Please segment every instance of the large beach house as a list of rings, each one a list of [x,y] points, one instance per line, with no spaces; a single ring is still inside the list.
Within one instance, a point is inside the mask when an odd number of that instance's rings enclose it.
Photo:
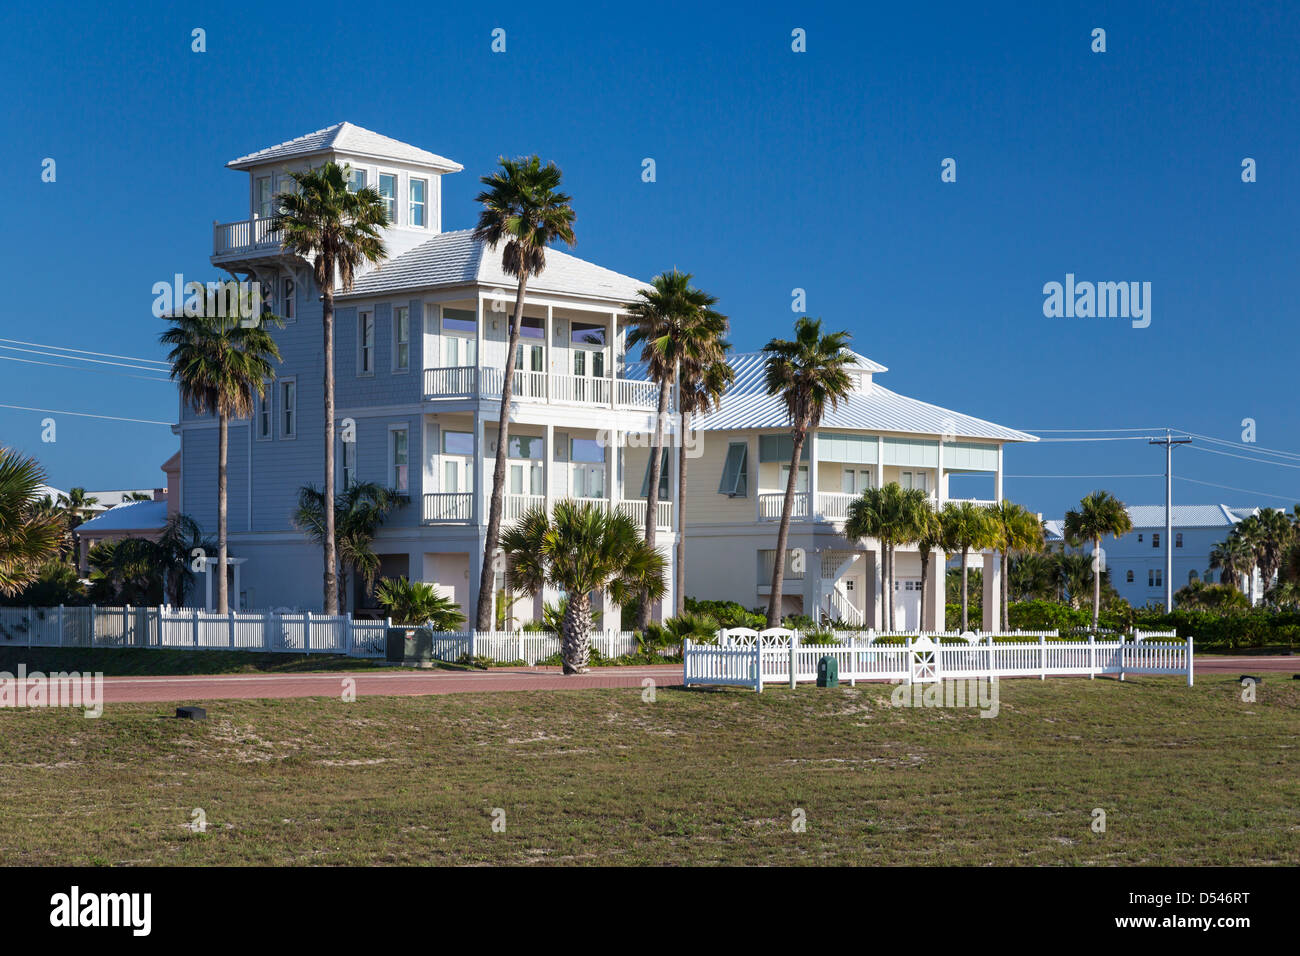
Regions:
[[[484,542],[509,317],[516,283],[502,271],[500,252],[474,240],[469,230],[442,232],[441,177],[463,168],[450,160],[345,122],[235,159],[226,165],[248,175],[248,218],[214,225],[212,264],[274,290],[273,307],[286,323],[274,332],[284,359],[275,381],[251,420],[232,423],[228,468],[231,554],[242,570],[236,601],[246,607],[321,606],[321,553],[291,523],[300,486],[320,483],[323,454],[321,304],[309,264],[282,251],[273,206],[289,171],[332,161],[351,165],[356,184],[375,186],[389,207],[388,260],[359,276],[352,291],[336,296],[337,488],[355,480],[376,481],[406,493],[410,504],[392,514],[375,539],[383,573],[435,582],[466,609],[474,608]],[[504,521],[515,520],[525,509],[573,496],[645,520],[649,435],[658,392],[626,348],[627,304],[646,283],[552,249],[544,272],[528,284],[512,405]],[[786,608],[878,627],[883,602],[874,541],[848,542],[841,533],[848,501],[867,486],[896,480],[946,501],[950,474],[989,472],[1001,497],[1002,445],[1034,436],[896,394],[874,381],[886,368],[859,355],[855,391],[807,442],[789,548],[802,549],[787,578]],[[761,353],[735,355],[737,378],[718,410],[696,422],[697,434],[677,443],[691,456],[688,492],[688,594],[765,604],[791,439],[779,402],[763,393]],[[216,524],[216,433],[213,420],[182,406],[177,430],[182,442],[179,508],[212,531]],[[900,552],[895,599],[905,626],[942,624],[942,587],[929,608],[920,608],[919,555]],[[659,546],[672,554],[678,535],[676,467],[665,468],[657,513]],[[503,604],[507,619],[517,624],[539,615],[544,597]],[[996,576],[985,575],[984,613],[997,614]],[[372,600],[355,581],[348,607],[365,608]],[[597,597],[606,621],[617,627],[617,615]],[[733,317],[733,336],[745,336],[743,318]]]

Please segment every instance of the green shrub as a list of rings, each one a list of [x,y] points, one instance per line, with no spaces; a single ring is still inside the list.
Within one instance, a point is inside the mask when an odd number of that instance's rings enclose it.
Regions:
[[[760,630],[766,627],[766,615],[758,610],[748,610],[736,601],[723,601],[701,600],[688,597],[684,599],[684,612],[711,616],[722,628],[745,627]]]

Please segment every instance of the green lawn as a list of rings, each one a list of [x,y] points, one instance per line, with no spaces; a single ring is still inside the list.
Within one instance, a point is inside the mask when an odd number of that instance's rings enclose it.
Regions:
[[[1177,679],[1003,681],[999,717],[983,720],[972,710],[893,709],[888,685],[753,692],[659,689],[656,703],[643,702],[640,690],[489,693],[425,697],[212,702],[207,723],[168,720],[169,705],[110,705],[98,721],[55,710],[0,711],[0,763],[5,769],[0,814],[0,859],[7,864],[323,864],[364,863],[637,864],[1268,864],[1300,862],[1300,682],[1269,676],[1249,705],[1232,679],[1208,676],[1190,690]],[[187,829],[194,808],[206,813],[207,833]],[[1106,833],[1090,830],[1093,808],[1107,812]],[[493,808],[505,810],[506,831],[491,831]],[[791,832],[795,808],[806,812],[806,832]]]
[[[0,646],[0,671],[16,674],[19,663],[25,664],[28,672],[77,671],[83,673],[101,673],[107,676],[173,676],[251,673],[290,673],[364,670],[386,666],[383,662],[337,654],[307,654],[204,650],[170,650],[135,648],[77,648]]]

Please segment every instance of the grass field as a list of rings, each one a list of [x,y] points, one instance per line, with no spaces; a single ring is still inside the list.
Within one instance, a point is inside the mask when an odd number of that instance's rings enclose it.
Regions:
[[[15,674],[21,662],[29,672],[77,671],[83,673],[101,673],[106,676],[205,675],[248,673],[297,673],[331,671],[355,671],[386,667],[382,661],[332,654],[305,654],[207,650],[172,650],[129,648],[0,647],[0,671]]]
[[[975,710],[893,709],[888,685],[753,692],[660,689],[652,704],[637,689],[465,694],[426,697],[212,702],[207,723],[167,720],[167,705],[110,705],[98,721],[57,710],[0,711],[0,859],[7,864],[716,864],[1296,864],[1300,858],[1300,682],[1268,679],[1248,705],[1233,680],[1209,677],[1190,690],[1177,679],[1003,681],[999,717],[983,720]],[[1092,832],[1093,808],[1106,810],[1106,832]],[[206,814],[206,833],[189,830],[195,808]],[[806,831],[792,832],[792,813],[806,813]],[[505,832],[491,829],[496,808],[504,811]]]

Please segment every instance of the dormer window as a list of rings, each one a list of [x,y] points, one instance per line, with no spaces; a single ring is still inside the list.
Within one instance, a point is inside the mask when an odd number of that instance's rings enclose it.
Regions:
[[[427,224],[426,217],[426,204],[427,184],[425,180],[412,178],[409,182],[409,222],[411,226],[424,228]]]
[[[379,192],[384,204],[385,212],[390,225],[396,224],[396,175],[379,173]]]
[[[349,191],[355,193],[367,187],[367,171],[363,168],[350,167],[348,173],[348,185]]]
[[[272,182],[269,176],[255,178],[255,206],[258,218],[270,218],[273,214],[273,205]]]

